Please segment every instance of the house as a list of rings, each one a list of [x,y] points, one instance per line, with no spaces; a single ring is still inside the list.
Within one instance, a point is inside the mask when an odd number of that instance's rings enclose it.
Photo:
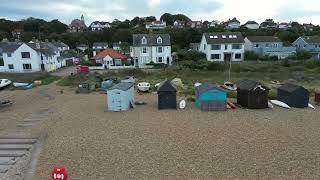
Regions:
[[[212,28],[216,27],[221,23],[219,22],[220,21],[214,20],[213,21],[209,23],[209,27]]]
[[[115,112],[128,111],[130,108],[135,106],[134,103],[134,83],[122,82],[120,83],[115,85],[109,89],[107,91],[107,107],[108,111]]]
[[[113,43],[113,49],[117,51],[120,51],[121,49],[120,44],[121,46],[121,41],[117,43]]]
[[[92,58],[93,59],[95,64],[100,64],[106,68],[106,69],[111,67],[112,66],[122,66],[126,64],[128,60],[127,56],[126,56],[122,54],[117,51],[116,51],[111,48],[108,48],[98,53],[97,55]]]
[[[304,23],[303,26],[306,31],[313,31],[313,30],[315,26],[314,25],[310,23],[308,24]]]
[[[146,29],[155,30],[162,29],[166,28],[166,22],[162,21],[154,21],[152,22],[146,22],[145,27]]]
[[[94,56],[98,55],[96,54],[102,51],[103,50],[108,48],[108,43],[106,42],[94,42],[92,46],[93,53],[93,57]]]
[[[266,19],[265,21],[261,23],[260,28],[265,29],[274,29],[278,27],[278,24],[273,21],[273,19]]]
[[[308,107],[309,101],[310,92],[306,89],[304,87],[293,84],[287,83],[278,88],[277,100],[278,100],[285,103],[291,107],[301,108]]]
[[[169,81],[168,80],[164,82],[160,85],[160,86],[157,92],[158,94],[158,109],[177,109],[177,90],[175,86]]]
[[[232,61],[242,61],[244,58],[244,40],[242,34],[239,32],[221,32],[217,33],[204,33],[201,41],[199,51],[205,53],[208,61],[223,61],[227,62]]]
[[[227,24],[226,28],[229,29],[239,29],[240,27],[240,21],[239,21],[235,18],[234,18],[230,20],[229,18],[229,22],[228,20]]]
[[[227,95],[226,91],[215,85],[209,84],[202,84],[204,85],[197,86],[195,90],[196,96],[196,100],[195,104],[197,108],[203,111],[226,111],[227,101]]]
[[[111,24],[108,22],[99,21],[95,21],[91,23],[89,27],[91,30],[92,31],[101,31],[106,28],[111,28]]]
[[[17,28],[18,29],[14,29],[11,33],[13,38],[16,39],[20,39],[22,34],[24,31],[23,29]]]
[[[59,49],[50,43],[40,42],[25,43],[19,42],[9,42],[6,44],[1,44],[1,47],[3,63],[0,66],[0,72],[12,72],[17,73],[34,72],[45,71],[50,72],[56,70],[64,65],[61,58]]]
[[[76,48],[79,50],[84,51],[90,48],[89,47],[89,46],[85,44],[79,44],[79,46],[78,44]]]
[[[52,44],[58,48],[60,52],[61,51],[62,52],[70,50],[70,47],[66,44],[60,41],[52,41]]]
[[[175,22],[174,20],[173,27],[176,28],[180,28],[180,29],[185,27],[186,25],[185,21],[176,20]]]
[[[300,49],[307,51],[311,53],[313,58],[316,60],[320,60],[320,36],[307,36],[305,37],[300,37],[296,40],[293,42],[293,46],[295,46],[298,50],[302,50]]]
[[[133,59],[134,59],[134,63],[136,67],[143,67],[147,64],[148,64],[152,62],[156,64],[164,64],[171,65],[172,63],[171,50],[171,46],[170,35],[168,34],[134,34],[133,37],[133,44],[130,48],[130,54]]]
[[[82,15],[80,20],[78,19],[74,19],[69,26],[69,27],[68,31],[71,32],[83,32],[87,27],[85,23],[84,16]]]
[[[199,51],[200,47],[200,43],[190,43],[190,49],[194,51]]]
[[[253,21],[249,21],[245,23],[244,26],[245,27],[251,30],[254,30],[259,29],[260,26],[257,22]]]
[[[292,46],[288,47],[283,46],[283,43],[278,37],[274,36],[249,36],[244,39],[245,43],[245,50],[248,51],[252,51],[256,54],[262,57],[263,56],[275,56],[279,59],[284,59],[295,54],[296,54],[296,48]]]
[[[241,106],[242,107],[250,109],[263,109],[268,108],[268,97],[269,91],[270,89],[268,87],[264,86],[260,83],[252,80],[243,80],[238,84],[237,91],[237,104]]]
[[[203,26],[203,25],[202,21],[191,21],[187,23],[187,26],[191,28],[201,29]]]
[[[289,23],[283,22],[279,24],[278,27],[279,29],[286,30],[292,27],[291,24],[292,23]]]

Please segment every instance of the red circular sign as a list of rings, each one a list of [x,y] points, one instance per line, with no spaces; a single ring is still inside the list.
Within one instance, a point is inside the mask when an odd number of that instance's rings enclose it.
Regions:
[[[52,172],[51,173],[53,179],[56,180],[67,180],[68,174],[65,167],[63,166],[55,166]]]

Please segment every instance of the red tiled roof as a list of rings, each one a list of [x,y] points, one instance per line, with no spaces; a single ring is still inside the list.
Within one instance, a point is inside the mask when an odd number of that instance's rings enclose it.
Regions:
[[[116,51],[111,48],[109,48],[105,49],[106,50],[100,52],[95,56],[92,58],[96,60],[106,58],[104,57],[109,56],[113,59],[120,59],[124,61],[128,59],[127,56],[124,55]]]

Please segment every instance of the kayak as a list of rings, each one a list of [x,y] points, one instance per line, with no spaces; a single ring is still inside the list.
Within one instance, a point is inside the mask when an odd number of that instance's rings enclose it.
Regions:
[[[276,100],[270,100],[271,103],[280,107],[281,107],[285,108],[290,109],[290,105],[289,107],[286,103]]]

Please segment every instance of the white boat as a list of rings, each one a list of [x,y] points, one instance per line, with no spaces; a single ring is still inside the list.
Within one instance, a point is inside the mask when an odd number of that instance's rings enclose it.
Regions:
[[[316,108],[311,104],[308,104],[308,107],[314,109]]]
[[[0,89],[3,88],[7,87],[8,86],[13,82],[7,79],[0,79]]]
[[[223,82],[225,83],[221,86],[224,88],[228,90],[235,91],[237,90],[237,87],[234,83],[230,82],[226,81],[228,82]]]
[[[270,100],[271,103],[280,107],[281,107],[285,108],[290,109],[290,105],[289,107],[286,103],[276,100]]]
[[[15,87],[24,87],[29,85],[31,83],[24,83],[14,82],[13,85]]]
[[[268,107],[272,109],[274,108],[273,104],[270,102],[268,102]]]
[[[159,87],[161,83],[158,83],[154,85],[156,86],[154,87],[158,88]]]
[[[194,84],[194,87],[197,87],[202,85],[203,84],[198,82]]]
[[[149,91],[150,87],[150,83],[145,82],[141,82],[140,84],[139,82],[137,86],[139,91],[145,92]]]

